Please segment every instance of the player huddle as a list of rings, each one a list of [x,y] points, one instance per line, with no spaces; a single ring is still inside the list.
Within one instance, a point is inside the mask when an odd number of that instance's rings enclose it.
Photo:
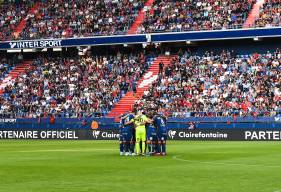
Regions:
[[[120,126],[120,155],[162,155],[166,155],[167,126],[166,125],[166,117],[162,115],[151,112],[146,116],[142,111],[138,111],[134,114],[130,113],[126,114],[121,117]]]

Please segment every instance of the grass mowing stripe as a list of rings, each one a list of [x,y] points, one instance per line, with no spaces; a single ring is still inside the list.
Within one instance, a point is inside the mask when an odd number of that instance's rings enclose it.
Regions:
[[[263,167],[268,167],[277,168],[281,168],[281,165],[273,165],[257,164],[245,164],[241,163],[227,162],[216,162],[200,161],[191,160],[180,158],[180,156],[173,156],[172,159],[179,161],[181,161],[193,163],[207,164],[214,165],[229,165],[233,166],[231,165],[238,166],[246,166]]]
[[[116,151],[116,149],[106,149],[100,148],[102,149],[60,149],[44,150],[34,150],[18,151],[11,151],[13,152],[28,153],[46,152],[84,152],[99,151]]]

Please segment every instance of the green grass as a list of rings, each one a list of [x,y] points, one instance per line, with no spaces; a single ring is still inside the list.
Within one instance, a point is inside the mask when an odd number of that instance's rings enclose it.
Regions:
[[[85,191],[97,192],[110,191],[118,192],[135,191],[164,191],[175,192],[179,191],[192,192],[281,192],[281,147],[279,142],[194,142],[172,141],[168,143],[168,157],[126,157],[118,155],[118,144],[114,141],[21,141],[1,140],[0,145],[0,192],[39,192],[64,191],[68,192]]]

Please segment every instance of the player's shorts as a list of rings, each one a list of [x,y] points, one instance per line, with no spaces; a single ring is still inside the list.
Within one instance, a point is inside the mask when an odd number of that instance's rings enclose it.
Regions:
[[[123,134],[122,133],[124,141],[131,141],[132,139],[132,131],[129,129],[124,129]]]
[[[154,131],[154,133],[147,134],[147,140],[154,141],[158,140],[157,139],[157,135]]]
[[[160,131],[157,133],[157,137],[158,141],[166,141],[167,139],[167,131]]]
[[[144,129],[136,129],[136,142],[145,141],[146,141],[146,130]]]

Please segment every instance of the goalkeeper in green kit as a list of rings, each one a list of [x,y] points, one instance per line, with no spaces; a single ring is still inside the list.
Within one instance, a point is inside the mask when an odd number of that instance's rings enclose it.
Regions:
[[[141,154],[143,154],[145,153],[146,143],[146,129],[145,124],[148,123],[152,123],[152,119],[151,121],[146,115],[143,115],[141,111],[138,111],[136,116],[130,121],[127,123],[125,124],[127,125],[133,123],[134,123],[135,127],[135,134],[136,138],[135,149],[136,155],[139,155],[141,151]],[[140,147],[140,142],[142,146],[141,145],[141,150]]]

